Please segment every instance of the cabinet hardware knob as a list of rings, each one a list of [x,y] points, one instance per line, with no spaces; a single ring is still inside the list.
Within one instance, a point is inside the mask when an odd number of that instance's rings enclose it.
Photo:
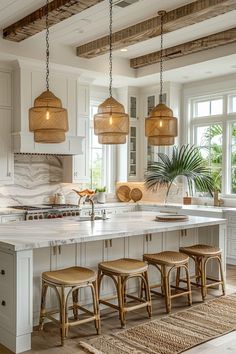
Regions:
[[[6,301],[4,300],[2,300],[1,304],[2,306],[6,306]]]
[[[110,239],[110,247],[112,247],[112,239]]]
[[[1,275],[5,275],[6,274],[4,269],[1,270]]]

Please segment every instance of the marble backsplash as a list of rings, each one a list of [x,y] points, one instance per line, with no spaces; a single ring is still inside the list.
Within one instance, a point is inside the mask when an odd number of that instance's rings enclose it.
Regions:
[[[77,195],[72,190],[72,188],[79,189],[83,188],[83,184],[74,184],[62,183],[63,177],[63,165],[60,157],[52,155],[33,155],[15,154],[14,159],[14,184],[8,185],[0,185],[0,206],[27,205],[31,204],[31,205],[47,203],[53,202],[55,193],[61,192],[65,195],[67,203],[76,204],[78,200]]]

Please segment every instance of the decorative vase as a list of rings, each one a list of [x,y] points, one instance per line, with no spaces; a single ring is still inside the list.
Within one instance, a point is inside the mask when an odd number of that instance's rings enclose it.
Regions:
[[[106,193],[104,192],[99,192],[95,193],[97,194],[97,202],[101,204],[104,204],[106,201]]]

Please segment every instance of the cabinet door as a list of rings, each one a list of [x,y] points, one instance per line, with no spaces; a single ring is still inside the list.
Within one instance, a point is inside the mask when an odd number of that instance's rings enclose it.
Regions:
[[[41,298],[41,276],[44,271],[51,271],[51,260],[50,247],[42,248],[34,249],[33,254],[33,324],[38,326],[40,308]],[[53,292],[53,290],[49,289],[47,299],[47,308],[52,308],[57,305],[57,301],[56,296]]]
[[[83,84],[78,83],[78,113],[79,117],[81,115],[89,116],[89,85]]]
[[[0,180],[4,183],[9,183],[13,182],[13,160],[14,158],[11,149],[11,119],[12,117],[11,110],[9,109],[0,108],[0,137],[1,135],[0,144],[0,155],[1,163],[0,176]]]
[[[77,183],[84,182],[88,182],[89,180],[89,117],[84,117],[82,118],[78,118],[78,122],[77,135],[80,136],[84,137],[82,144],[82,154],[73,157],[74,161],[73,162],[74,169],[73,167],[73,182]]]
[[[10,72],[8,72],[0,71],[0,106],[3,107],[11,107],[12,105],[12,91],[11,87],[12,87],[11,83],[12,77]]]
[[[161,233],[154,233],[152,234],[148,234],[144,236],[145,253],[157,253],[162,251],[163,247],[163,234]],[[156,284],[160,283],[161,280],[160,273],[155,267],[151,266],[149,266],[148,272],[150,285],[151,284]]]
[[[116,239],[106,240],[104,241],[105,253],[105,258],[109,261],[115,260],[117,259],[124,258],[125,254],[125,238],[118,238]],[[107,296],[114,294],[116,294],[116,289],[113,281],[107,277],[105,279],[104,277],[103,288],[103,293]]]

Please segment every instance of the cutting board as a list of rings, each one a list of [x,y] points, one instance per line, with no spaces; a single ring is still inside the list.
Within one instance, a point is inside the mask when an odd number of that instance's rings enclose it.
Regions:
[[[143,194],[141,190],[138,188],[133,188],[130,193],[130,196],[133,201],[136,202],[142,199]]]
[[[131,189],[126,185],[121,185],[117,190],[116,194],[118,199],[123,202],[129,202],[131,199],[130,195]]]

